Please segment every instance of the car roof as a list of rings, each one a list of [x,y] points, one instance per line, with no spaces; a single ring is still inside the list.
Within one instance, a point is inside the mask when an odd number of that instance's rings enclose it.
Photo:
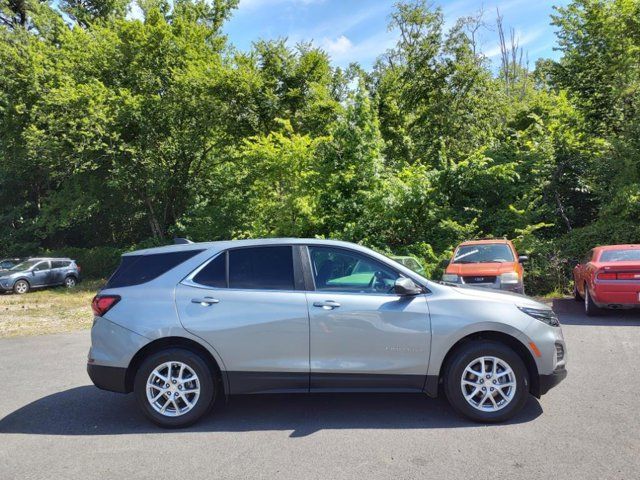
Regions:
[[[301,238],[264,238],[262,239],[253,239],[231,240],[208,242],[197,242],[186,244],[177,244],[151,248],[124,253],[123,256],[155,254],[194,250],[223,250],[231,248],[237,248],[253,246],[264,246],[293,245],[298,244],[331,246],[352,248],[356,247],[365,248],[353,243],[336,240]]]
[[[640,244],[623,244],[619,245],[610,245],[598,246],[594,248],[594,251],[599,252],[607,250],[617,250],[634,249],[638,249],[640,248]]]
[[[462,242],[459,246],[473,245],[488,244],[508,244],[512,243],[508,240],[506,239],[482,239],[478,240],[473,240]]]
[[[73,261],[71,258],[67,257],[31,257],[26,260],[31,261],[47,261],[54,260]]]

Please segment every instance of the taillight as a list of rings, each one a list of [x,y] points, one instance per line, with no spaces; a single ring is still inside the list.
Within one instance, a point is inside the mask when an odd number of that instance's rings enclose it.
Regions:
[[[118,303],[121,297],[116,295],[96,295],[93,299],[91,304],[94,315],[98,316],[102,316],[108,312],[116,303]]]
[[[81,266],[78,264],[76,264],[76,268],[79,274],[81,271]]]
[[[617,275],[614,273],[598,273],[597,278],[600,280],[615,280],[617,279]]]
[[[635,273],[633,272],[625,272],[623,273],[619,273],[617,274],[617,278],[621,280],[640,280],[640,272]]]
[[[597,279],[602,280],[640,280],[640,272],[628,272],[612,273],[610,272],[606,273],[602,272],[597,274]]]

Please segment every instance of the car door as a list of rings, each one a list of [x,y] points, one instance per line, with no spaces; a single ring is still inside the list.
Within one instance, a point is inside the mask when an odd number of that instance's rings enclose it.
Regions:
[[[179,316],[184,327],[213,346],[223,360],[232,393],[247,393],[289,391],[309,391],[309,324],[304,287],[299,269],[298,250],[289,245],[242,247],[220,253],[179,284],[176,289],[176,303]]]
[[[33,266],[31,273],[31,277],[28,282],[33,286],[41,286],[48,285],[50,280],[51,270],[51,265],[49,261],[43,261]]]
[[[62,284],[64,280],[65,266],[68,262],[53,260],[51,263],[51,274],[49,280],[51,284]]]
[[[356,390],[360,389],[403,390],[421,390],[425,382],[429,356],[431,333],[426,295],[400,296],[393,292],[395,281],[401,275],[390,266],[368,256],[350,249],[310,245],[308,249],[308,259],[315,290],[306,294],[310,321],[310,350],[311,390]]]

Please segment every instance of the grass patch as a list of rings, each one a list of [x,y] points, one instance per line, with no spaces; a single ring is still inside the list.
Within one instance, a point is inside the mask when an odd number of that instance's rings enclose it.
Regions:
[[[57,333],[86,328],[90,327],[93,319],[90,303],[97,290],[104,284],[104,280],[91,280],[82,282],[72,289],[61,287],[33,291],[25,295],[7,294],[0,295],[0,338],[28,335],[35,335]]]

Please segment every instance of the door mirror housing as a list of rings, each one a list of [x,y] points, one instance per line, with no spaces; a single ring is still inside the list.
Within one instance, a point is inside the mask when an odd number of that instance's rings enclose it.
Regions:
[[[411,296],[421,294],[423,290],[410,279],[405,277],[399,277],[395,282],[394,288],[394,292],[399,295],[406,296]]]
[[[520,255],[518,258],[519,263],[522,264],[527,263],[529,261],[529,257],[526,255]]]
[[[440,262],[440,267],[445,270],[446,270],[450,263],[450,259],[445,259]]]

